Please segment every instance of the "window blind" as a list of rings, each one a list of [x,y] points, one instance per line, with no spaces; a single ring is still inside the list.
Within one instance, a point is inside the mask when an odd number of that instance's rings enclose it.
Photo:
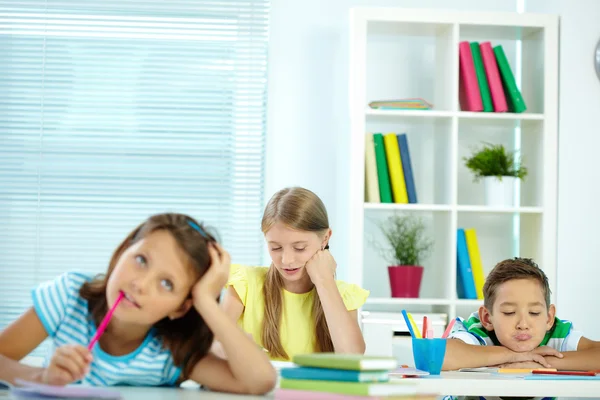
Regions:
[[[260,225],[263,199],[267,48],[269,0],[170,0],[104,0],[100,2],[85,0],[13,0],[0,3],[0,227],[0,330],[32,305],[30,291],[35,285],[68,270],[104,272],[114,249],[134,227],[151,214],[168,211],[187,213],[215,228],[234,261],[259,265],[264,245]]]

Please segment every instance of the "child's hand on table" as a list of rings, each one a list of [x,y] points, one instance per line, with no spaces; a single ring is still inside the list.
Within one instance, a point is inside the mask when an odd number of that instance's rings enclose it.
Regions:
[[[559,358],[563,357],[562,353],[550,347],[546,346],[541,346],[529,352],[514,352],[512,362],[507,364],[521,363],[534,362],[540,365],[545,368],[550,368],[551,366],[544,357],[547,356],[553,356]]]

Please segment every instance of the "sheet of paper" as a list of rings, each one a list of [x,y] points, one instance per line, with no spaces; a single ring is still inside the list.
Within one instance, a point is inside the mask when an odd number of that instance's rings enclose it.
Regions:
[[[116,390],[97,387],[81,386],[56,386],[48,385],[17,379],[16,382],[18,386],[13,387],[10,392],[17,397],[38,398],[42,397],[47,398],[67,398],[90,399],[102,399],[106,400],[121,399],[121,394]]]

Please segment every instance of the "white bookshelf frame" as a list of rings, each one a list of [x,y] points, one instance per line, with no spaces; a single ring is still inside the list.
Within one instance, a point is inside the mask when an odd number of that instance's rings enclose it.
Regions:
[[[548,276],[555,300],[557,257],[556,252],[557,236],[558,70],[558,17],[550,15],[511,13],[465,12],[419,9],[358,7],[350,10],[350,50],[349,67],[351,136],[350,175],[349,260],[353,260],[348,271],[349,281],[363,286],[364,280],[365,214],[392,210],[448,213],[450,222],[447,243],[450,271],[446,271],[445,294],[443,298],[402,299],[381,297],[370,297],[365,306],[366,311],[373,306],[387,306],[387,311],[396,311],[413,306],[429,306],[447,313],[451,319],[457,315],[457,308],[477,308],[482,301],[456,298],[456,233],[459,214],[472,213],[530,215],[540,219],[538,233],[542,247],[536,260]],[[451,200],[446,204],[376,204],[364,202],[364,175],[365,136],[369,120],[401,121],[408,119],[444,119],[450,123],[450,176],[452,180],[447,197]],[[467,205],[458,203],[457,188],[459,124],[469,121],[499,123],[510,121],[539,124],[540,130],[543,176],[540,180],[537,197],[539,204],[506,208],[492,208],[481,205]],[[461,112],[458,102],[458,50],[461,30],[472,32],[499,32],[498,36],[517,28],[523,33],[535,32],[543,38],[539,51],[543,51],[543,92],[536,106],[522,114]],[[438,47],[436,51],[447,52],[445,56],[452,66],[436,66],[436,74],[446,74],[445,79],[435,87],[433,104],[442,103],[443,107],[426,111],[390,110],[372,110],[366,104],[376,98],[367,98],[367,65],[368,25],[381,23],[387,28],[401,33],[422,28],[426,31],[444,29],[449,32],[449,48]]]

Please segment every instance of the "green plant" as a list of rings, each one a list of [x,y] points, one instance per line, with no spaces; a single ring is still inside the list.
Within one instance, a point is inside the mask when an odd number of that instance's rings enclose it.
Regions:
[[[378,223],[379,228],[387,240],[388,246],[382,247],[376,243],[376,246],[383,257],[387,259],[392,265],[421,265],[422,260],[429,254],[433,246],[433,241],[428,238],[425,233],[425,226],[421,218],[395,213],[385,220]]]
[[[515,177],[519,179],[524,179],[527,174],[527,168],[521,164],[520,160],[516,162],[514,152],[507,152],[503,145],[487,144],[480,149],[475,151],[470,157],[464,157],[465,164],[475,175],[473,180],[478,181],[483,177],[494,176],[501,180],[503,176]]]

